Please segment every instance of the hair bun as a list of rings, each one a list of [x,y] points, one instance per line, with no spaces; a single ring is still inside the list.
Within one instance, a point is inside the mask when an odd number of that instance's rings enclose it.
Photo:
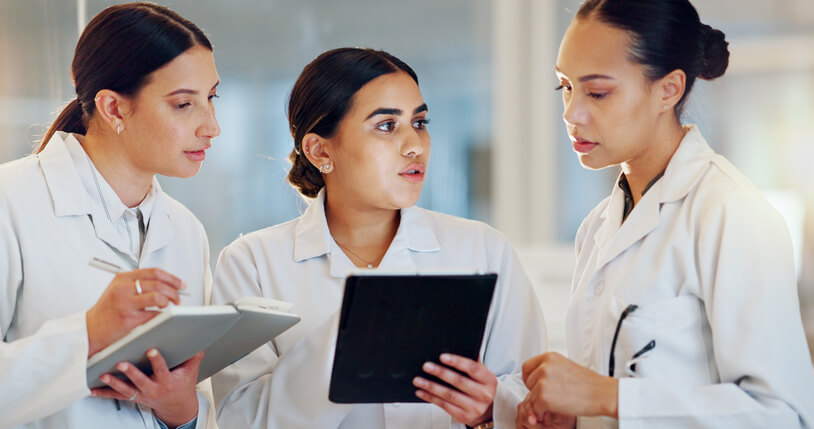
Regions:
[[[728,48],[728,43],[725,38],[725,34],[721,31],[713,28],[708,25],[702,24],[702,30],[704,34],[703,59],[702,57],[699,77],[705,80],[711,80],[722,76],[725,72],[728,66],[730,54]]]

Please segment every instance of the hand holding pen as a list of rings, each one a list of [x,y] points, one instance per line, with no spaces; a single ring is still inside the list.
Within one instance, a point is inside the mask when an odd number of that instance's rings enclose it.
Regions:
[[[96,259],[92,259],[90,265],[116,274],[113,279],[94,306],[87,311],[86,318],[89,348],[88,357],[103,349],[129,332],[134,328],[154,317],[157,313],[147,308],[152,307],[165,308],[170,302],[180,304],[180,292],[187,286],[182,280],[158,268],[139,269],[126,272],[116,265]]]

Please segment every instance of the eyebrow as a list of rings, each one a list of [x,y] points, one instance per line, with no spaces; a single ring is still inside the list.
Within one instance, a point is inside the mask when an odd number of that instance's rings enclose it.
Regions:
[[[404,112],[400,109],[394,108],[379,108],[374,111],[366,117],[366,120],[374,116],[379,115],[394,115],[399,116]],[[426,111],[428,111],[428,107],[426,103],[425,103],[413,110],[413,115]]]
[[[616,79],[608,75],[598,74],[590,74],[578,78],[577,80],[580,82],[585,82],[593,80],[600,79],[614,80]],[[556,65],[555,67],[555,71],[559,73],[564,74]]]
[[[174,96],[174,95],[183,94],[198,95],[199,91],[191,89],[186,89],[182,88],[174,91],[166,95],[165,97]],[[220,81],[219,81],[214,84],[212,88],[213,89],[214,89],[219,85]]]

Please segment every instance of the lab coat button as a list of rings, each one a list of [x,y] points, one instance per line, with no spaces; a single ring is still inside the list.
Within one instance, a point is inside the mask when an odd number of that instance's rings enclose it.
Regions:
[[[604,290],[605,286],[605,282],[603,281],[599,281],[596,285],[594,289],[594,294],[597,295],[601,294]]]

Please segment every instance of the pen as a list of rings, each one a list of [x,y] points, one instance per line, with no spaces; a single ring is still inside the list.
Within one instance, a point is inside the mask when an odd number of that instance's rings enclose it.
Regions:
[[[95,258],[90,259],[89,264],[92,267],[115,274],[119,273],[124,271],[124,269],[110,262],[99,259],[94,257]],[[185,296],[189,296],[189,292],[178,290],[178,294]]]

